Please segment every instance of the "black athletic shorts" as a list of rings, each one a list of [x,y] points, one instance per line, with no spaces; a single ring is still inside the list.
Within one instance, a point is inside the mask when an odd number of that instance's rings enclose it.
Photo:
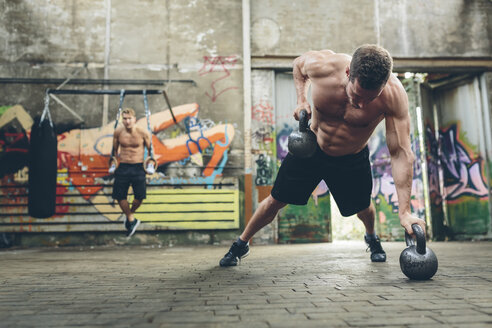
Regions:
[[[311,194],[321,180],[325,181],[343,216],[349,216],[359,212],[369,207],[372,189],[372,174],[369,159],[369,151],[367,146],[359,153],[336,157],[327,155],[318,147],[316,153],[311,158],[303,159],[297,158],[289,153],[283,161],[278,172],[271,194],[274,199],[290,204],[299,205],[306,205]]]
[[[116,170],[114,174],[115,178],[113,188],[112,198],[118,200],[122,200],[127,199],[128,191],[131,184],[133,191],[135,199],[142,200],[146,198],[146,173],[143,167],[143,163],[130,164],[128,163],[121,163]]]

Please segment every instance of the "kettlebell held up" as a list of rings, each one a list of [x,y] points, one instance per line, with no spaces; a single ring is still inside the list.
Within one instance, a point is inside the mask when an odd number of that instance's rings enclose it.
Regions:
[[[306,110],[301,110],[299,114],[299,130],[291,133],[288,138],[288,149],[291,154],[296,157],[301,158],[308,158],[314,155],[316,151],[317,147],[317,141],[316,136],[308,127],[308,116]]]
[[[438,268],[438,261],[436,256],[433,251],[426,246],[426,239],[422,228],[417,224],[413,224],[412,228],[416,236],[417,245],[414,244],[413,240],[407,232],[405,232],[405,237],[407,248],[403,250],[400,256],[400,267],[402,271],[408,278],[416,280],[427,280],[434,276]]]

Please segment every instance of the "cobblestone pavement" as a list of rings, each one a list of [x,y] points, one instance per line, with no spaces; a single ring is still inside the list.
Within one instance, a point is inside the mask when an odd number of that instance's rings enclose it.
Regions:
[[[217,263],[229,247],[210,246],[165,248],[136,246],[126,247],[64,248],[9,250],[0,252],[0,327],[67,327],[78,326],[103,327],[347,327],[492,327],[492,242],[456,242],[428,243],[439,258],[439,270],[431,281],[409,281],[400,271],[398,259],[405,243],[382,243],[388,254],[388,263],[371,263],[363,242],[337,242],[321,244],[252,246],[251,253],[238,267],[220,268]]]

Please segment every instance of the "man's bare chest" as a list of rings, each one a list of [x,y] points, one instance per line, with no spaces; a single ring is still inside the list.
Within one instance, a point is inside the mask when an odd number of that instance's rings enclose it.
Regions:
[[[315,106],[319,119],[329,124],[330,122],[336,123],[343,122],[350,126],[363,128],[372,126],[380,122],[384,117],[381,111],[374,106],[370,106],[359,109],[353,107],[348,103],[332,103],[328,105],[321,105]]]
[[[119,138],[119,142],[122,147],[131,148],[137,148],[142,146],[143,144],[143,138],[139,134],[133,133],[135,134],[126,133],[122,133]]]

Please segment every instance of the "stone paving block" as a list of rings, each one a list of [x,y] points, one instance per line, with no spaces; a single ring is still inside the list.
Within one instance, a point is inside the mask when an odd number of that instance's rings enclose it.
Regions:
[[[490,315],[492,315],[492,307],[488,307],[486,308],[483,307],[475,309],[479,312],[484,313]]]
[[[363,327],[369,327],[373,326],[378,327],[394,325],[395,326],[403,326],[411,324],[424,325],[431,325],[439,322],[432,318],[424,317],[406,317],[402,316],[396,317],[392,317],[384,316],[386,317],[374,318],[367,318],[362,320],[358,320],[348,319],[347,322],[350,326]]]
[[[168,313],[164,314],[158,314],[154,317],[153,321],[164,322],[174,322],[175,324],[200,323],[226,323],[232,326],[234,322],[239,322],[240,320],[239,316],[237,315],[218,316],[212,315],[205,315],[198,313],[194,315],[189,315],[182,313]]]
[[[454,326],[450,326],[449,324],[440,323],[424,324],[417,323],[415,324],[411,324],[404,326],[407,328],[450,328]],[[466,328],[472,328],[472,326],[466,325]],[[385,328],[390,328],[386,326],[385,326]],[[459,327],[460,328],[463,328],[463,326],[462,326]],[[458,327],[456,327],[453,328],[458,328]],[[400,328],[402,327],[400,326],[399,326]],[[483,328],[485,327],[480,327]]]
[[[462,323],[458,324],[445,324],[446,327],[457,328],[464,328],[462,327],[471,328],[478,328],[491,327],[492,325],[492,324],[476,323],[467,323],[465,324]],[[418,328],[416,327],[411,327],[414,328]]]
[[[479,323],[483,323],[487,325],[492,325],[492,318],[490,315],[482,314],[476,314],[474,315],[468,315],[446,316],[439,316],[438,320],[445,323],[450,324],[458,324]]]
[[[279,302],[271,303],[260,301],[262,302],[254,303],[249,303],[243,304],[243,302],[239,302],[237,306],[239,310],[245,310],[245,311],[257,309],[274,308],[278,308],[282,309],[286,307],[286,304],[283,302]]]
[[[492,306],[492,302],[481,302],[471,301],[472,300],[468,301],[471,304],[481,308],[491,308]]]
[[[450,316],[466,316],[483,315],[484,313],[479,311],[475,309],[448,309],[444,310],[440,310],[434,311],[432,312],[441,316],[445,316],[443,317]]]
[[[308,326],[309,327],[318,327],[322,328],[331,327],[349,327],[345,321],[338,319],[334,318],[334,319],[311,320],[305,321],[307,320],[291,321],[284,322],[274,321],[269,321],[269,326],[272,328],[296,328]]]
[[[340,306],[334,305],[336,306],[320,307],[307,308],[305,307],[294,307],[286,308],[288,312],[293,313],[304,313],[307,317],[311,314],[322,313],[326,313],[331,315],[341,313],[346,313],[347,311],[346,309]]]
[[[111,313],[104,313],[98,314],[95,318],[91,318],[91,319],[87,321],[91,325],[100,325],[108,327],[112,327],[112,326],[124,323],[130,326],[135,325],[139,323],[144,322],[143,314],[132,314],[117,312]],[[81,322],[76,319],[72,319],[67,322],[67,324],[71,324],[75,325]]]
[[[458,309],[458,310],[467,308],[471,309],[476,307],[475,305],[467,303],[464,299],[460,302],[456,303],[450,303],[445,300],[441,301],[443,302],[437,303],[428,303],[420,305],[416,304],[412,304],[412,308],[419,310],[433,310],[437,312],[439,310]]]

